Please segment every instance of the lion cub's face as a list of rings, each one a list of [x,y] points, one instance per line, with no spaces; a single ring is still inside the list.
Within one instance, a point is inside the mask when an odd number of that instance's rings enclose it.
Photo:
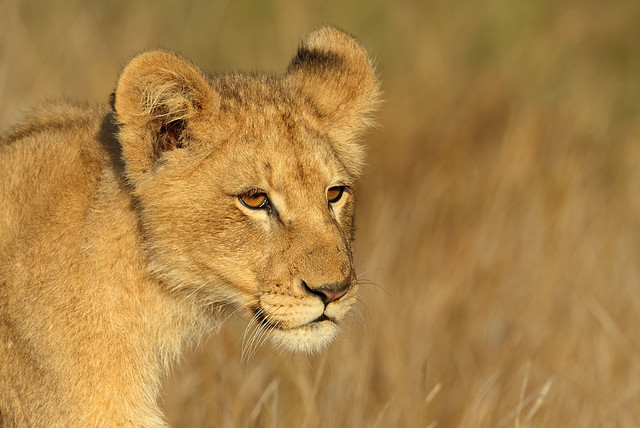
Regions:
[[[177,292],[196,299],[210,309],[240,305],[252,318],[260,332],[267,332],[274,342],[290,350],[311,351],[327,345],[356,298],[356,279],[351,252],[355,181],[361,169],[362,152],[354,140],[369,123],[368,116],[378,100],[377,83],[368,57],[356,41],[340,31],[326,28],[311,34],[290,64],[287,73],[279,77],[235,75],[206,79],[195,66],[168,52],[151,52],[135,58],[124,71],[116,89],[114,108],[120,127],[120,139],[127,172],[136,198],[152,272]]]

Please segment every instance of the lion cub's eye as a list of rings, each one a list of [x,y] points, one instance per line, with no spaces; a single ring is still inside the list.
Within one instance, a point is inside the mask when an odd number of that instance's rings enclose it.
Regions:
[[[269,207],[269,199],[265,193],[247,193],[249,194],[239,195],[238,198],[242,204],[246,207],[250,209],[265,209]]]
[[[336,186],[329,188],[327,192],[327,199],[330,204],[336,203],[337,202],[342,198],[345,188],[344,186]]]

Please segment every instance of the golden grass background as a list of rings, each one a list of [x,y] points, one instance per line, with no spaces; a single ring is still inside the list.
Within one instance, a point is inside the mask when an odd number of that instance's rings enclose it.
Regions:
[[[168,381],[162,403],[175,427],[574,427],[640,427],[640,48],[640,3],[635,0],[604,2],[593,0],[382,1],[167,1],[68,1],[0,0],[0,126],[5,129],[41,100],[65,97],[90,103],[105,103],[123,64],[136,53],[156,45],[179,51],[209,72],[240,70],[282,71],[303,35],[323,22],[338,25],[357,35],[377,61],[386,97],[378,128],[367,136],[368,170],[359,190],[357,265],[363,284],[359,309],[327,354],[295,357],[264,346],[247,365],[240,361],[243,320],[232,320],[190,353]]]

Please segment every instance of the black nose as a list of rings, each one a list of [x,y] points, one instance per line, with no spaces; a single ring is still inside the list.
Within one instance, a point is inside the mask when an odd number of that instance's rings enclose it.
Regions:
[[[329,284],[325,284],[319,287],[315,288],[309,287],[305,281],[302,281],[303,287],[310,293],[319,296],[322,300],[325,305],[330,303],[339,299],[346,294],[350,287],[350,280],[346,280],[340,283]]]

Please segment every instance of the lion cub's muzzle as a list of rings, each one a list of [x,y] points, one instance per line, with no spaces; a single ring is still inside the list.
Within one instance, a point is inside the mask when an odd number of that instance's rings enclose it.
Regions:
[[[335,337],[338,327],[356,300],[357,284],[350,251],[346,245],[325,244],[320,246],[316,245],[314,250],[300,251],[298,257],[292,257],[296,262],[286,270],[288,274],[266,281],[274,286],[261,291],[256,305],[251,308],[254,320],[267,330],[273,341],[286,349],[309,352],[323,348]]]

